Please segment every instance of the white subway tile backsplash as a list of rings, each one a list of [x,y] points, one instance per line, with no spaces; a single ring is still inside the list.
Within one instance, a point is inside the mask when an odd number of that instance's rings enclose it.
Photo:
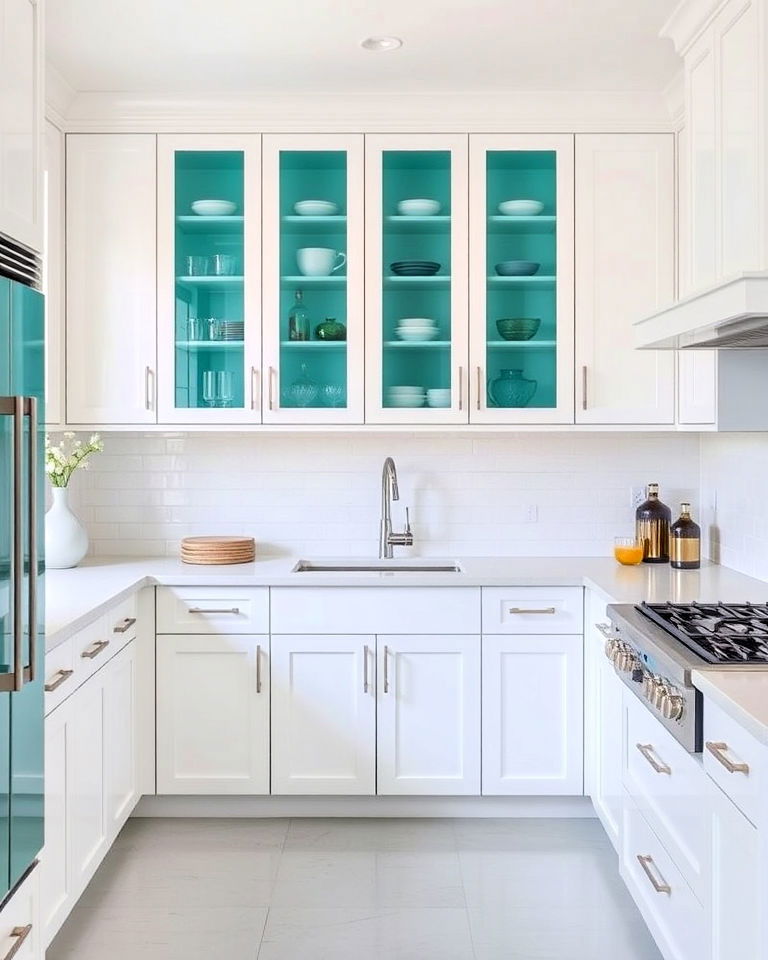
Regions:
[[[408,504],[416,537],[415,553],[426,555],[604,555],[610,552],[612,538],[632,530],[629,487],[658,480],[665,500],[674,507],[683,498],[698,503],[699,436],[691,434],[513,434],[478,437],[413,434],[373,435],[176,434],[165,436],[122,433],[105,435],[105,452],[73,480],[74,503],[90,534],[92,552],[98,555],[175,555],[182,536],[206,534],[248,534],[256,537],[260,554],[287,555],[301,554],[372,555],[377,547],[381,468],[385,455],[396,457],[402,502],[394,505],[395,524],[401,525]],[[754,526],[739,534],[744,551],[755,549],[748,536],[761,543]],[[736,510],[735,524],[743,523]]]

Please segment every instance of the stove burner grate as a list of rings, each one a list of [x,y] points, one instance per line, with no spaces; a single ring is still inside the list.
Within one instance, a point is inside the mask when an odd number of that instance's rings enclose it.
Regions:
[[[695,602],[687,604],[669,602],[658,604],[644,602],[638,608],[643,614],[663,628],[691,650],[710,663],[768,663],[768,604],[727,604],[723,603],[707,604]]]

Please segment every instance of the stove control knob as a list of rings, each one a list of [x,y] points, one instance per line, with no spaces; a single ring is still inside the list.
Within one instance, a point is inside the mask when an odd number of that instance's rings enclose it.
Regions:
[[[660,705],[660,712],[665,719],[676,721],[682,718],[684,710],[684,700],[680,695],[670,692],[666,692]]]
[[[639,668],[640,664],[638,659],[631,648],[626,647],[618,659],[617,665],[620,670],[625,673],[634,673],[635,669]]]
[[[655,708],[661,711],[664,702],[667,698],[669,694],[668,688],[663,682],[657,681],[657,682],[654,688],[652,702]]]
[[[634,667],[632,671],[632,678],[633,682],[643,684],[645,683],[645,677],[646,675],[644,669],[638,663],[638,666]]]
[[[615,660],[618,645],[618,641],[615,639],[609,639],[606,643],[604,649],[605,656],[612,662]]]

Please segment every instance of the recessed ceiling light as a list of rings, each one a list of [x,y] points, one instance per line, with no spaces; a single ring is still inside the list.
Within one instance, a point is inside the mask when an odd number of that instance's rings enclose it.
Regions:
[[[402,39],[392,36],[375,36],[369,37],[362,41],[361,46],[365,49],[374,52],[386,52],[398,49],[403,45]]]

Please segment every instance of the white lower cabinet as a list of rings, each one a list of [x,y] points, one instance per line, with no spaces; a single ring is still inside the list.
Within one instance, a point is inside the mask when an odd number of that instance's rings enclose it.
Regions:
[[[129,643],[110,663],[104,677],[104,742],[108,747],[104,754],[104,786],[107,832],[110,839],[116,836],[138,801],[138,766],[136,704],[136,643]]]
[[[74,876],[70,867],[71,859],[69,855],[69,834],[67,822],[68,806],[68,758],[72,737],[72,712],[65,703],[45,719],[45,804],[44,808],[45,840],[41,871],[42,901],[42,920],[45,944],[49,943],[67,916],[74,900],[73,889]]]
[[[40,914],[40,892],[41,870],[39,864],[32,868],[3,906],[0,912],[0,955],[6,960],[43,960],[45,953],[44,933],[41,927]]]
[[[536,635],[483,635],[483,672],[482,695],[483,732],[483,793],[487,795],[577,795],[583,793],[583,638],[579,635]]]
[[[158,794],[269,794],[269,635],[195,635],[160,635],[157,639],[157,788]]]
[[[377,792],[381,795],[476,795],[480,792],[481,747],[480,672],[481,655],[480,637],[472,635],[430,635],[394,636],[378,635],[378,655]]]
[[[376,791],[375,772],[376,712],[375,659],[376,637],[363,635],[272,635],[272,794],[304,794],[373,795]]]

